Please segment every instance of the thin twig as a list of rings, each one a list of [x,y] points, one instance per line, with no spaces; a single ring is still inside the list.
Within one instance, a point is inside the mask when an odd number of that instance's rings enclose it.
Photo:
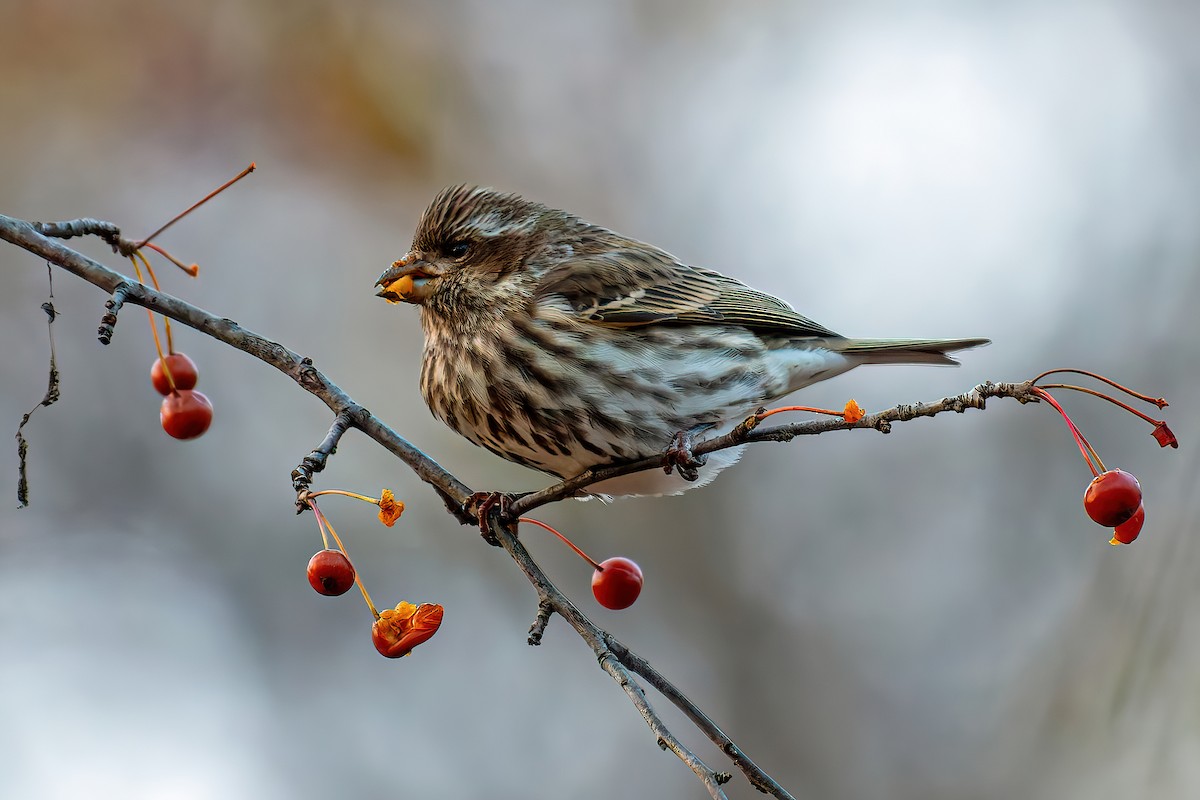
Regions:
[[[97,332],[99,341],[104,345],[110,344],[118,318],[130,288],[123,282],[114,288],[109,299],[105,303],[106,313],[102,316],[100,325]]]
[[[714,771],[680,741],[668,728],[646,698],[644,690],[610,645],[615,640],[591,621],[552,583],[510,528],[493,517],[490,531],[540,593],[540,607],[549,606],[573,627],[580,636],[593,650],[601,667],[621,686],[655,735],[660,746],[673,752],[697,775],[713,798],[726,798],[721,786],[725,781],[725,774]]]
[[[336,412],[334,420],[325,438],[315,449],[302,459],[301,463],[291,473],[294,490],[299,494],[309,489],[314,476],[323,470],[329,457],[336,452],[337,446],[345,432],[352,426],[355,414],[364,412],[361,408],[348,408]],[[297,504],[297,514],[308,506],[298,499]]]
[[[758,790],[784,800],[796,800],[793,796],[752,760],[726,735],[722,729],[672,683],[645,659],[611,637],[606,640],[610,649],[623,664],[643,678],[678,708],[715,744],[719,747]]]
[[[43,397],[33,409],[24,414],[15,434],[18,452],[18,476],[17,495],[19,507],[28,507],[30,490],[28,476],[28,443],[23,434],[23,430],[35,411],[41,407],[47,407],[60,400],[61,380],[56,358],[53,324],[57,317],[57,312],[53,304],[53,275],[48,263],[49,299],[41,306],[47,316],[49,343],[49,364],[47,389]]]
[[[539,601],[538,608],[538,612],[534,622],[529,629],[528,640],[528,644],[532,646],[540,646],[547,626],[554,609],[553,604],[544,597]]]

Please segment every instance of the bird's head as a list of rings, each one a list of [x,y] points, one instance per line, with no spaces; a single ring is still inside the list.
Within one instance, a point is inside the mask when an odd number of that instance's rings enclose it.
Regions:
[[[547,216],[556,213],[518,196],[480,187],[456,186],[443,190],[424,212],[418,224],[410,250],[379,277],[377,295],[392,303],[403,302],[421,305],[424,310],[441,316],[503,306],[521,294],[522,286],[534,279],[527,268],[530,258],[547,244]]]

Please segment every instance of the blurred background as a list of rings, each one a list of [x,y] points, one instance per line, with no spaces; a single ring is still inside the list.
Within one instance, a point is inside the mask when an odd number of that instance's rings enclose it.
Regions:
[[[754,448],[712,486],[677,498],[563,504],[538,512],[598,558],[621,554],[641,563],[648,583],[632,610],[608,613],[590,599],[588,568],[536,528],[522,533],[533,553],[589,614],[678,682],[761,765],[800,798],[1193,798],[1200,792],[1200,655],[1196,469],[1200,259],[1200,6],[1183,0],[1074,0],[1004,3],[618,2],[206,2],[0,0],[0,213],[33,220],[102,217],[138,238],[255,159],[260,171],[158,240],[202,271],[196,282],[163,265],[165,289],[305,354],[351,394],[476,489],[528,490],[549,480],[476,449],[431,419],[417,392],[421,337],[415,310],[377,301],[371,284],[407,248],[418,213],[439,188],[457,181],[493,185],[572,211],[788,299],[804,314],[848,336],[992,337],[993,346],[964,354],[962,368],[866,368],[802,392],[803,403],[839,406],[852,396],[869,410],[961,392],[984,380],[1022,380],[1055,366],[1088,367],[1168,398],[1181,449],[1158,451],[1145,425],[1098,400],[1063,398],[1106,461],[1140,477],[1149,512],[1137,545],[1113,549],[1079,504],[1090,475],[1051,409],[994,400],[987,411],[900,424],[889,437],[857,432]],[[295,517],[288,473],[327,432],[328,410],[270,367],[180,327],[176,346],[196,359],[217,419],[203,439],[180,444],[163,434],[148,374],[155,353],[144,313],[127,307],[109,348],[94,339],[105,296],[57,269],[53,281],[62,400],[27,425],[32,507],[16,510],[16,445],[11,442],[0,480],[0,793],[12,798],[703,797],[701,785],[653,736],[583,643],[556,618],[538,650],[525,644],[537,598],[506,556],[448,517],[434,494],[365,437],[349,434],[318,486],[395,491],[409,511],[394,529],[379,526],[369,506],[330,498],[325,504],[378,603],[435,601],[447,608],[441,633],[403,661],[383,660],[369,644],[370,615],[354,595],[322,599],[307,586],[303,568],[321,542],[311,516]],[[47,270],[30,254],[0,247],[0,423],[11,432],[45,391]],[[710,765],[727,768],[719,754],[652,697]],[[77,246],[116,269],[131,270],[93,239]],[[759,797],[740,775],[728,787],[732,797]]]

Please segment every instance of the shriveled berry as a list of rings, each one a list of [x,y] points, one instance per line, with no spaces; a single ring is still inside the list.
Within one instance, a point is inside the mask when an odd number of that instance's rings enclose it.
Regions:
[[[335,596],[345,594],[355,583],[355,570],[348,558],[339,550],[324,549],[313,555],[307,566],[307,576],[310,584],[320,595]]]
[[[1145,517],[1144,506],[1140,504],[1134,514],[1126,521],[1115,527],[1113,539],[1122,544],[1131,544],[1138,536],[1143,526]]]
[[[198,370],[196,364],[186,355],[182,353],[172,353],[165,357],[166,365],[175,383],[175,388],[179,390],[194,389],[198,379]],[[152,365],[151,374],[151,380],[154,387],[159,393],[165,396],[171,393],[172,389],[161,359],[156,359]]]
[[[1165,421],[1160,421],[1156,423],[1152,434],[1161,447],[1166,447],[1179,448],[1178,439],[1168,426]]]
[[[209,428],[213,418],[213,405],[205,395],[195,390],[181,390],[164,396],[160,411],[160,421],[163,428],[171,437],[183,440],[199,437]]]
[[[592,587],[594,596],[601,605],[609,609],[618,610],[627,608],[633,604],[639,596],[643,583],[643,574],[639,566],[631,560],[621,557],[613,557],[602,562],[599,569],[594,572],[592,578]]]
[[[1094,521],[1103,526],[1114,528],[1132,517],[1141,504],[1142,496],[1139,483],[1132,474],[1114,469],[1103,473],[1093,479],[1085,492],[1084,501],[1085,510]]]
[[[431,638],[437,631],[442,623],[444,609],[440,604],[424,603],[417,605],[402,601],[393,609],[382,609],[372,627],[372,642],[379,653],[389,658],[399,658],[407,655],[417,646]]]

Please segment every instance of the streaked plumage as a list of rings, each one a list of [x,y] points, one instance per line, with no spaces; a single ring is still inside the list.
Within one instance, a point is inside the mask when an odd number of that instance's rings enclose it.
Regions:
[[[420,388],[432,412],[457,432],[504,458],[566,478],[593,466],[661,453],[679,431],[707,435],[724,432],[762,405],[816,382],[868,363],[955,364],[948,352],[984,344],[986,339],[928,340],[847,339],[798,314],[786,303],[714,271],[685,265],[664,251],[517,196],[479,187],[455,186],[442,191],[421,216],[410,252],[384,272],[377,283],[385,300],[418,303],[425,339]],[[739,457],[736,449],[714,453],[694,484],[654,470],[592,486],[597,494],[673,494],[704,483]]]

